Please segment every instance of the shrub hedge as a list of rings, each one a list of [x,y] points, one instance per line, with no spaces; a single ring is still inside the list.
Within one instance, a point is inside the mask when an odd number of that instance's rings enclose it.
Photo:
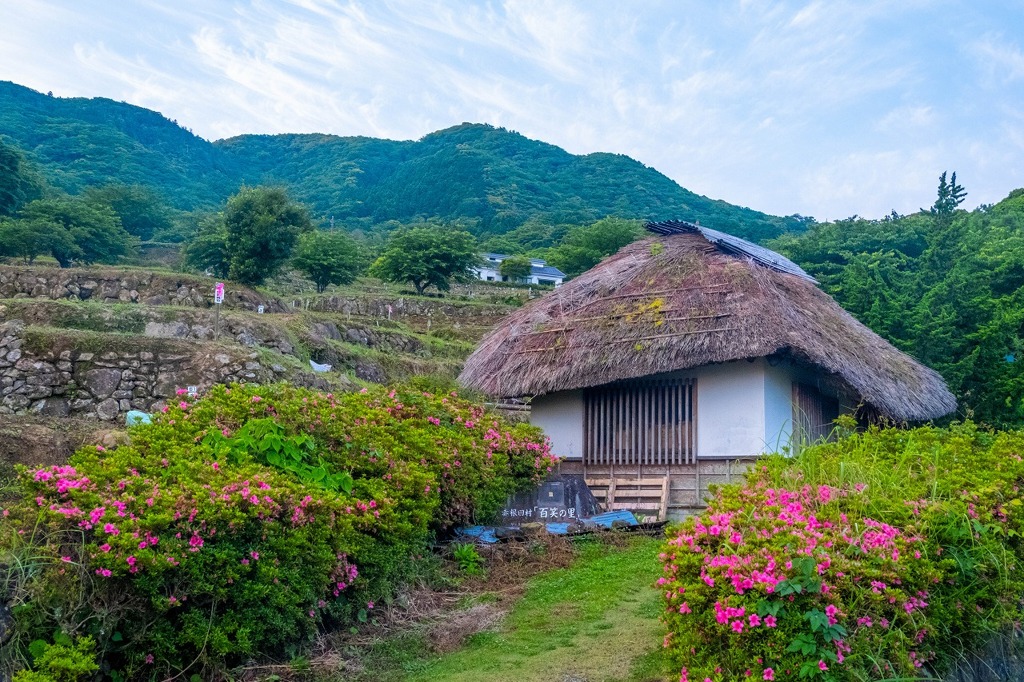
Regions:
[[[539,431],[527,425],[509,425],[454,395],[434,395],[411,389],[377,389],[337,396],[284,386],[216,388],[198,401],[183,395],[151,424],[131,429],[131,444],[111,451],[86,446],[67,465],[22,471],[23,500],[4,511],[2,546],[18,633],[13,650],[30,662],[29,644],[90,636],[104,671],[116,679],[142,679],[215,672],[253,658],[294,656],[320,626],[365,620],[377,601],[387,598],[413,567],[434,532],[496,512],[508,494],[545,476],[555,461]]]
[[[1023,553],[1024,507],[1019,496],[1024,479],[1024,433],[992,433],[968,423],[947,428],[873,429],[808,449],[796,458],[773,456],[760,460],[742,484],[718,488],[706,512],[671,531],[662,555],[668,654],[682,680],[857,680],[912,679],[927,673],[942,674],[962,656],[1020,620],[1024,580],[1017,569]]]

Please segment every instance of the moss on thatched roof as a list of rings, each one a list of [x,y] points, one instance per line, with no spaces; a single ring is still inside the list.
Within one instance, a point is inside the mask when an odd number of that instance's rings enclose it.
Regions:
[[[756,264],[753,260],[718,249],[698,233],[684,233],[651,238],[630,244],[586,273],[510,315],[484,339],[468,361],[459,379],[463,384],[498,397],[528,396],[601,385],[612,382],[748,358],[783,356],[819,368],[848,395],[863,403],[865,408],[889,419],[915,421],[940,417],[955,410],[956,402],[939,375],[900,351],[853,318],[810,280]]]

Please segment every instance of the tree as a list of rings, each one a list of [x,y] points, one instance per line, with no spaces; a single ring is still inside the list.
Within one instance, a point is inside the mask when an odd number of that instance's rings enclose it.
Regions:
[[[26,264],[31,264],[38,256],[56,251],[74,254],[80,253],[70,233],[61,225],[53,222],[35,219],[1,219],[0,224],[0,257],[21,258]]]
[[[603,258],[614,253],[624,246],[643,236],[641,221],[607,217],[586,226],[572,229],[558,246],[551,250],[548,257],[549,263],[560,269],[570,276],[576,276],[596,265]]]
[[[313,231],[300,236],[292,261],[294,267],[304,274],[316,284],[318,292],[322,293],[329,284],[347,284],[353,282],[363,266],[363,258],[358,244],[347,234],[343,232]]]
[[[40,196],[43,183],[37,172],[28,165],[22,153],[16,148],[6,144],[0,139],[0,216],[12,216],[26,203]]]
[[[69,267],[75,263],[113,263],[130,253],[136,246],[136,240],[124,230],[117,215],[107,206],[94,204],[83,198],[65,196],[51,199],[38,199],[27,204],[19,214],[22,219],[58,226],[68,233],[70,240],[59,235],[49,242],[49,251],[62,267]]]
[[[965,200],[967,193],[963,187],[957,184],[956,179],[956,172],[953,173],[949,182],[947,184],[947,172],[944,171],[940,176],[936,202],[930,210],[930,213],[941,218],[947,218],[953,215],[960,204]]]
[[[525,256],[517,255],[508,257],[501,262],[499,268],[499,272],[502,277],[514,282],[529,277],[532,271],[532,264],[529,258]]]
[[[411,282],[421,296],[426,287],[432,285],[441,291],[448,291],[450,279],[467,279],[471,278],[470,269],[480,261],[475,239],[467,232],[457,230],[451,231],[443,225],[425,225],[409,228],[404,228],[392,234],[383,253],[371,267],[370,274],[393,282]]]
[[[155,232],[167,232],[173,227],[172,213],[163,200],[154,190],[142,185],[127,185],[115,184],[87,189],[83,196],[94,203],[110,206],[119,217],[122,225],[126,231],[144,241],[151,240]]]
[[[242,188],[228,200],[224,215],[224,223],[226,230],[226,247],[230,263],[228,277],[243,284],[258,285],[274,274],[289,258],[300,233],[310,230],[312,226],[307,210],[302,205],[292,202],[288,197],[284,189],[273,187]]]
[[[214,276],[220,278],[227,278],[230,267],[230,258],[227,248],[227,231],[222,213],[209,213],[198,216],[197,225],[195,235],[184,249],[184,259],[185,265],[203,272],[208,271]]]

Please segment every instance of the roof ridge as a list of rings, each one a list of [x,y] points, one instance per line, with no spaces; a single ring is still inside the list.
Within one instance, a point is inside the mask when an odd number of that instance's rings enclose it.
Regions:
[[[774,251],[739,237],[703,226],[693,222],[675,219],[661,221],[649,221],[644,226],[648,231],[663,236],[686,233],[699,234],[720,250],[731,255],[751,258],[758,264],[781,272],[798,276],[817,284],[816,280],[793,261]]]

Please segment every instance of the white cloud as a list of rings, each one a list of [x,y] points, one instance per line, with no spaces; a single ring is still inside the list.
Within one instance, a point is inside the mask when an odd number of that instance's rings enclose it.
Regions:
[[[978,61],[979,66],[987,75],[990,79],[997,83],[1003,84],[1012,82],[1024,77],[1024,52],[1019,45],[1009,43],[1001,34],[992,32],[985,35],[973,43],[970,50]]]
[[[908,0],[896,6],[885,0],[734,0],[718,3],[576,1],[506,0],[240,0],[230,3],[142,0],[127,10],[96,0],[72,6],[56,0],[25,0],[4,9],[9,36],[0,45],[0,77],[61,94],[108,96],[153,108],[210,138],[246,133],[315,132],[411,139],[466,120],[502,125],[579,153],[602,151],[626,153],[663,172],[695,192],[778,214],[876,215],[928,205],[939,172],[956,169],[973,198],[1008,192],[1024,157],[1019,91],[1012,88],[1024,74],[1024,52],[1009,37],[1024,33],[1017,13],[971,6],[971,13],[952,11],[949,0]]]

